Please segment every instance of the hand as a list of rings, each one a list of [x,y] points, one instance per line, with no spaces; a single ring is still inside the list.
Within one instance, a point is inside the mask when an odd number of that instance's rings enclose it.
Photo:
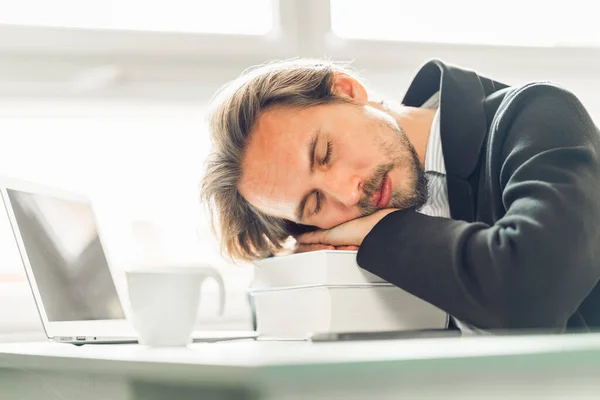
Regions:
[[[397,211],[397,209],[383,209],[365,217],[354,219],[326,230],[319,230],[298,235],[296,239],[300,247],[316,249],[321,250],[320,246],[331,247],[344,247],[351,246],[356,248],[361,245],[365,237],[380,220],[391,212]]]
[[[358,246],[337,246],[321,244],[304,244],[298,243],[296,248],[294,249],[294,253],[301,253],[322,250],[358,250]]]

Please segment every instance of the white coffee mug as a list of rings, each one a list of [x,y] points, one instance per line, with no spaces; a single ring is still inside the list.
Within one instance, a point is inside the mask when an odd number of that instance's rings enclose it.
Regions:
[[[219,316],[223,313],[226,295],[222,277],[218,271],[212,267],[203,265],[192,266],[160,267],[140,268],[126,271],[133,326],[137,333],[139,343],[143,345],[156,346],[185,346],[191,342],[191,337],[197,318],[202,284],[205,278],[214,278],[219,285]]]

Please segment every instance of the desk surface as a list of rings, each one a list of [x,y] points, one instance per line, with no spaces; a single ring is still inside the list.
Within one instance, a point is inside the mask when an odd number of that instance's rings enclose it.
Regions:
[[[186,348],[152,348],[136,345],[90,345],[79,347],[48,342],[0,344],[0,369],[47,371],[53,373],[124,376],[134,379],[192,383],[196,385],[207,383],[223,385],[245,385],[262,388],[278,385],[299,387],[324,384],[331,387],[343,384],[346,389],[362,382],[381,382],[381,385],[401,384],[404,389],[412,386],[416,390],[425,386],[479,382],[484,385],[502,382],[502,390],[518,385],[523,390],[523,376],[527,376],[527,385],[543,385],[548,390],[555,385],[564,389],[569,384],[598,393],[600,370],[600,334],[555,335],[446,338],[326,343],[294,342],[238,341],[207,344],[194,344]]]

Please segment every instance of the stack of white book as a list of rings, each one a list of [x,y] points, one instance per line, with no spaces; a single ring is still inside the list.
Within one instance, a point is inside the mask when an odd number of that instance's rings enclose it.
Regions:
[[[448,324],[448,315],[440,309],[360,268],[356,261],[356,251],[340,251],[324,250],[319,251],[264,259],[255,263],[255,283],[251,291],[254,302],[258,335],[264,338],[306,339],[315,334],[339,332],[362,332],[405,331],[446,328]]]

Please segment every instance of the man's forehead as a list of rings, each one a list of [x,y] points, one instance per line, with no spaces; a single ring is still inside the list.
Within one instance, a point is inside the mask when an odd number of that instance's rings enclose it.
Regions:
[[[271,107],[263,111],[258,117],[256,126],[251,135],[251,136],[255,133],[254,131],[267,128],[270,129],[280,129],[290,125],[291,124],[298,124],[299,122],[306,121],[307,114],[308,114],[312,111],[308,108],[277,106]]]
[[[251,135],[242,164],[242,175],[239,185],[240,192],[253,205],[269,215],[275,215],[290,218],[294,216],[295,209],[302,194],[299,190],[301,186],[303,170],[308,170],[308,159],[303,150],[310,135],[304,135],[302,131],[294,121],[300,122],[295,113],[285,109],[272,109],[266,111],[259,119]]]
[[[281,161],[286,162],[289,155],[296,154],[302,149],[307,139],[305,133],[308,128],[308,123],[299,119],[297,115],[287,110],[276,110],[267,110],[258,120],[256,125],[250,135],[248,146],[245,153],[244,162],[248,164],[257,164],[266,167],[271,167],[271,162],[276,161]]]
[[[299,194],[293,192],[298,186],[297,182],[292,182],[297,178],[285,176],[289,168],[278,168],[264,169],[261,171],[256,171],[251,167],[247,167],[247,173],[243,174],[239,184],[239,189],[243,197],[262,212],[273,216],[282,217],[293,220]]]

